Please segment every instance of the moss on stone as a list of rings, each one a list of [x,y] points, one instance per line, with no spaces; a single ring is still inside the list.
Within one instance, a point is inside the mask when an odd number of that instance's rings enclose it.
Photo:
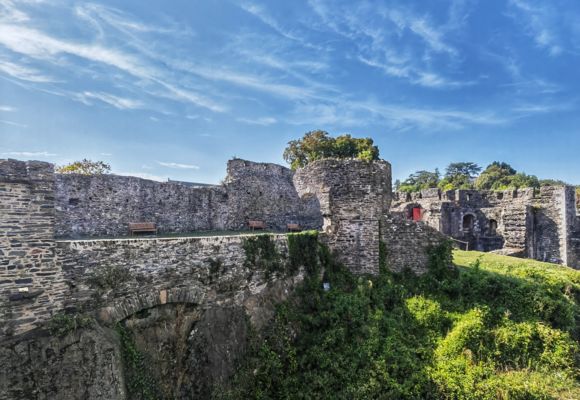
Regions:
[[[289,273],[296,273],[301,266],[305,267],[308,274],[314,274],[319,269],[318,231],[313,230],[296,233],[291,233],[287,234],[289,255]]]

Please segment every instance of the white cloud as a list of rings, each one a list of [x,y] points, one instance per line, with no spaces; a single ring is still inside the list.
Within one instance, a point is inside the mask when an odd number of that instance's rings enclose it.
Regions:
[[[277,119],[272,117],[262,117],[253,119],[247,118],[238,118],[237,121],[249,124],[267,126],[277,123]]]
[[[157,181],[162,182],[167,182],[167,178],[157,175],[148,173],[140,172],[115,172],[116,175],[135,177],[144,179]]]
[[[0,111],[3,112],[14,112],[18,110],[14,107],[10,106],[0,105]]]
[[[55,63],[60,63],[64,61],[58,56],[67,55],[82,58],[86,60],[103,64],[115,68],[143,81],[158,85],[166,90],[161,92],[157,91],[157,95],[181,101],[185,101],[220,113],[226,109],[203,95],[194,92],[190,89],[179,88],[173,84],[166,74],[154,67],[143,57],[93,43],[85,44],[56,38],[34,29],[23,26],[10,24],[0,25],[0,43],[12,51],[35,59]],[[7,63],[4,65],[0,64],[0,69],[18,78],[38,82],[45,82],[49,81],[46,77],[35,74],[30,70],[12,63]]]
[[[517,23],[522,25],[527,35],[531,36],[538,47],[546,49],[550,55],[555,56],[560,55],[563,51],[563,45],[559,36],[557,23],[555,17],[555,11],[548,4],[540,6],[536,3],[532,3],[524,0],[509,0],[510,5],[517,9],[517,13],[511,15]]]
[[[405,80],[410,84],[433,88],[456,88],[473,82],[462,82],[445,77],[451,70],[449,61],[461,62],[459,51],[449,43],[448,36],[455,35],[463,26],[463,20],[458,17],[458,7],[455,2],[451,3],[447,24],[435,25],[430,16],[413,12],[408,5],[394,5],[388,6],[359,2],[350,2],[345,5],[330,3],[325,0],[309,0],[309,4],[322,23],[321,28],[347,39],[356,49],[352,57],[367,65],[380,69],[387,75]],[[446,67],[444,71],[436,71],[434,65],[435,57],[439,57]]]
[[[0,123],[13,126],[22,128],[26,128],[28,127],[27,125],[12,121],[6,120],[0,120]]]
[[[24,65],[18,64],[4,60],[0,60],[0,71],[15,78],[26,81],[42,83],[54,82],[54,79],[47,75],[43,74],[37,70]]]
[[[200,169],[200,167],[196,165],[179,163],[171,162],[165,162],[157,161],[157,165],[158,164],[164,167],[176,169],[192,169],[196,170]]]
[[[108,156],[106,157],[111,156],[112,156],[112,153],[103,152],[99,154],[102,156]]]
[[[5,152],[1,154],[6,156],[23,157],[52,157],[57,156],[57,154],[48,152],[46,151],[39,152],[21,151],[14,151],[10,152]]]
[[[93,92],[85,91],[77,94],[79,101],[80,101],[86,104],[92,104],[90,100],[94,99],[110,105],[120,110],[135,109],[143,108],[144,104],[140,101],[132,99],[116,96],[108,93],[100,92]]]

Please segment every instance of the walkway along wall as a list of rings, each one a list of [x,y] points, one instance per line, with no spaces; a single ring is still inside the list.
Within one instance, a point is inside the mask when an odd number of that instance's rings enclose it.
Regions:
[[[293,171],[279,165],[234,159],[228,162],[227,175],[222,185],[206,187],[189,187],[177,182],[159,182],[133,177],[110,175],[56,175],[56,222],[55,233],[57,237],[78,238],[127,235],[127,227],[129,222],[155,222],[160,233],[185,233],[199,231],[242,230],[246,228],[248,220],[263,220],[269,229],[285,230],[288,223],[297,223],[308,229],[318,229],[321,225],[319,206],[314,198],[302,200],[298,195],[292,181]]]

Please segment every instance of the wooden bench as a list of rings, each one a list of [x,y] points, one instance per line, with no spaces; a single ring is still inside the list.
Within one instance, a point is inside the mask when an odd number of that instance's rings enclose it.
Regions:
[[[129,223],[129,231],[132,237],[135,233],[157,233],[157,229],[155,223],[146,222],[143,222],[139,223]]]
[[[300,232],[302,229],[300,225],[298,224],[292,223],[288,223],[287,226],[287,230],[290,232]]]
[[[248,223],[248,225],[251,230],[260,229],[266,229],[266,226],[264,222],[263,221],[255,220],[249,220]]]

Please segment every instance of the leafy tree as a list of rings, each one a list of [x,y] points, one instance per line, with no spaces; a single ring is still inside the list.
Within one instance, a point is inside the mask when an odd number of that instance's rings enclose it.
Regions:
[[[504,162],[498,162],[496,161],[488,166],[475,181],[475,188],[482,190],[506,190],[512,188],[535,187],[539,187],[540,183],[537,177],[533,175],[528,175],[522,172],[518,172],[510,165]]]
[[[405,192],[417,192],[425,189],[434,188],[438,186],[440,179],[440,173],[438,169],[433,172],[422,170],[410,175],[405,181],[400,184],[399,190]]]
[[[62,174],[73,174],[90,175],[94,175],[105,174],[110,173],[111,169],[110,165],[101,161],[93,161],[88,159],[84,159],[80,161],[76,161],[66,165],[57,167],[55,172]]]
[[[444,178],[439,182],[439,186],[443,191],[461,189],[473,189],[473,183],[474,179],[481,170],[482,168],[475,163],[471,162],[458,162],[449,164],[446,170]]]
[[[379,151],[371,138],[354,138],[348,134],[339,136],[335,138],[331,137],[327,132],[320,130],[308,132],[301,139],[290,141],[284,152],[283,156],[286,162],[290,164],[292,169],[303,167],[315,160],[326,158],[356,158],[370,161],[379,159]]]
[[[561,180],[549,179],[541,179],[539,182],[540,186],[564,186],[569,184]]]
[[[447,178],[454,178],[460,176],[467,176],[470,180],[477,176],[482,169],[476,163],[470,162],[458,162],[449,164],[446,169],[445,176]]]

